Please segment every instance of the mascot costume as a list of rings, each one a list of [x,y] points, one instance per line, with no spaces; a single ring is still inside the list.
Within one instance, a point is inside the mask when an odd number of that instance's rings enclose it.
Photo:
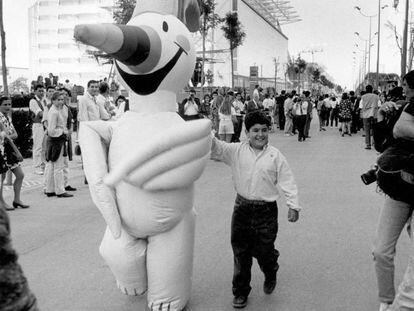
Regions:
[[[88,180],[93,201],[104,217],[107,227],[99,250],[115,276],[119,289],[127,295],[141,295],[146,293],[150,310],[182,310],[190,298],[195,226],[195,215],[193,207],[194,191],[194,182],[200,177],[209,158],[211,143],[211,125],[209,120],[183,121],[176,112],[177,94],[187,83],[193,72],[195,64],[195,50],[190,33],[199,30],[200,11],[197,0],[137,0],[135,11],[127,25],[104,24],[76,26],[74,36],[76,40],[95,47],[113,56],[118,76],[129,92],[130,110],[116,121],[94,121],[81,123],[79,137],[82,152],[85,174]]]

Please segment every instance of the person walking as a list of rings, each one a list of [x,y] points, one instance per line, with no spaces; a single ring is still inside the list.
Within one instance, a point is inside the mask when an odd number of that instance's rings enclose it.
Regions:
[[[234,131],[233,119],[236,117],[236,113],[230,101],[230,95],[226,95],[219,109],[219,130],[218,134],[220,139],[227,142],[231,142]]]
[[[325,118],[326,108],[324,104],[324,96],[319,96],[317,103],[317,109],[319,124],[319,131],[326,131],[325,126]]]
[[[380,102],[379,96],[373,93],[373,89],[372,85],[366,85],[366,93],[362,96],[360,101],[359,108],[361,109],[361,113],[363,121],[363,125],[365,134],[365,142],[366,146],[365,149],[371,149],[372,141],[372,136],[373,134],[372,129],[375,121],[373,117],[376,117],[379,102]]]
[[[339,105],[339,116],[341,120],[342,130],[342,136],[343,138],[345,134],[351,136],[351,132],[350,125],[352,118],[352,103],[347,93],[343,93],[342,96],[341,101]]]
[[[29,109],[32,114],[32,120],[33,122],[32,127],[33,149],[32,147],[33,157],[33,163],[34,169],[36,174],[40,175],[44,174],[45,165],[45,161],[42,152],[42,146],[45,133],[45,130],[42,124],[43,112],[46,108],[45,95],[45,87],[41,84],[37,84],[34,88],[34,98],[30,100],[29,105]]]
[[[243,121],[243,116],[245,108],[245,106],[242,100],[241,95],[240,93],[236,93],[236,97],[232,104],[233,107],[235,111],[235,114],[237,121],[235,124],[235,132],[232,139],[233,142],[240,142],[240,137],[242,129]]]
[[[308,107],[309,103],[305,100],[304,96],[299,96],[301,97],[297,97],[293,105],[294,117],[295,121],[298,131],[298,141],[304,141],[306,140],[305,129]]]
[[[13,141],[18,137],[18,135],[14,127],[10,118],[11,108],[12,103],[11,98],[7,97],[0,97],[0,130],[5,132],[4,155],[7,167],[15,176],[15,181],[13,182],[14,198],[12,203],[12,207],[8,207],[9,210],[11,210],[19,207],[24,209],[31,207],[28,205],[23,203],[21,199],[21,190],[24,178],[24,173],[21,166],[21,162],[23,162],[23,158],[15,145]],[[5,174],[2,174],[2,181],[5,177]]]
[[[309,134],[310,126],[313,116],[313,109],[314,105],[312,100],[310,96],[310,92],[308,91],[303,91],[304,99],[302,99],[308,103],[307,108],[306,117],[306,121],[304,130],[304,134],[306,138],[311,138]]]
[[[295,94],[292,90],[292,93],[288,95],[284,103],[285,126],[284,129],[285,136],[292,136],[293,134],[293,117],[294,117],[292,112],[293,110],[293,98]]]
[[[250,285],[252,260],[255,256],[265,277],[263,288],[264,294],[271,294],[275,289],[277,282],[277,272],[279,268],[278,260],[279,252],[274,245],[278,231],[278,206],[276,201],[280,197],[279,188],[283,192],[288,208],[288,222],[297,222],[300,210],[297,187],[293,175],[285,158],[280,151],[268,143],[268,139],[270,123],[267,117],[264,113],[257,111],[246,115],[245,124],[248,141],[241,143],[227,143],[213,138],[211,153],[211,158],[223,162],[231,168],[234,186],[237,193],[231,223],[231,241],[234,257],[234,271],[232,284],[233,300],[233,308],[244,308],[247,304],[248,296],[251,290]]]
[[[65,189],[65,181],[64,174],[65,162],[64,158],[67,157],[67,148],[68,132],[66,123],[67,121],[67,115],[65,119],[64,105],[65,99],[63,92],[56,91],[52,96],[52,106],[48,112],[47,131],[47,146],[46,159],[47,161],[45,173],[46,177],[46,194],[48,197],[57,195],[55,196],[62,198],[73,197],[73,195],[66,192],[66,190],[74,190],[72,189]]]

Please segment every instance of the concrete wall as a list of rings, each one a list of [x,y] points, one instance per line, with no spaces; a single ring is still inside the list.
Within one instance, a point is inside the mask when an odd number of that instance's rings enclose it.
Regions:
[[[268,23],[241,0],[237,0],[237,7],[240,20],[244,28],[246,35],[243,45],[236,50],[235,55],[235,73],[240,75],[249,76],[250,72],[250,66],[254,65],[259,66],[259,75],[268,78],[274,78],[275,72],[275,67],[273,59],[277,58],[279,63],[278,68],[278,78],[284,77],[284,70],[283,65],[287,62],[288,46],[288,39]],[[225,62],[206,66],[206,70],[209,68],[214,71],[214,85],[219,86],[231,86],[231,78],[230,53],[228,51],[224,53],[218,53],[214,55],[207,54],[207,57],[211,57]],[[214,39],[210,34],[206,49],[229,49],[229,42],[224,38],[222,30],[218,27],[214,32]],[[217,0],[216,12],[223,18],[226,13],[232,11],[232,1],[226,0]],[[197,50],[201,50],[200,40],[197,40]]]

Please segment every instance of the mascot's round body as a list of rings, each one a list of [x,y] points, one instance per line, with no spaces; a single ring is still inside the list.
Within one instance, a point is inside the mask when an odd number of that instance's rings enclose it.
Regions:
[[[200,176],[208,160],[211,144],[210,121],[204,119],[185,123],[176,112],[176,93],[187,83],[194,69],[195,50],[190,38],[190,31],[197,31],[199,23],[199,8],[196,0],[138,0],[133,16],[127,25],[80,25],[75,27],[75,38],[79,41],[96,47],[110,54],[115,58],[118,75],[129,93],[131,111],[127,112],[117,121],[94,121],[81,123],[79,137],[82,150],[85,174],[89,183],[92,198],[108,225],[100,247],[100,252],[115,276],[118,286],[125,294],[134,295],[148,294],[148,304],[151,310],[182,310],[190,298],[195,225],[195,215],[193,207],[194,183]]]

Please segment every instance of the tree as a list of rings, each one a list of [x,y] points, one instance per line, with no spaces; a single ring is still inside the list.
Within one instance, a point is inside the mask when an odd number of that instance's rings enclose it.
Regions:
[[[299,80],[298,87],[298,93],[300,93],[301,79],[301,73],[304,73],[306,69],[308,63],[299,56],[298,57],[295,62],[295,71],[298,75],[298,82]]]
[[[24,93],[29,93],[29,88],[27,82],[27,78],[21,77],[19,77],[14,81],[10,83],[8,87],[9,89],[10,94],[19,94],[23,92]]]
[[[2,67],[3,87],[3,93],[6,97],[8,94],[7,73],[6,58],[6,46],[5,35],[3,19],[3,1],[0,1],[0,26],[1,46],[1,61]]]
[[[239,20],[237,12],[228,12],[223,20],[225,24],[220,28],[223,30],[225,38],[229,41],[230,47],[231,65],[232,87],[234,89],[234,62],[233,64],[234,56],[234,49],[243,44],[243,42],[246,36],[245,31],[244,33],[242,25]]]
[[[202,36],[202,52],[203,50],[202,67],[201,78],[202,92],[203,94],[203,87],[205,80],[205,66],[206,38],[208,34],[209,30],[216,28],[218,24],[222,22],[222,20],[219,15],[215,13],[215,7],[216,5],[215,0],[200,0],[199,2],[201,11],[202,23],[201,22],[200,32]]]
[[[117,0],[115,8],[113,12],[113,17],[116,23],[119,24],[126,24],[131,18],[135,8],[136,4],[136,0]]]
[[[403,76],[406,72],[411,71],[414,58],[414,28],[411,28],[410,32],[409,33],[410,37],[408,47],[408,61],[407,58],[407,54],[404,50],[404,42],[403,37],[397,30],[397,29],[396,25],[395,25],[389,21],[387,21],[386,26],[388,28],[392,31],[396,42],[397,48],[399,49],[401,60],[401,76]]]

